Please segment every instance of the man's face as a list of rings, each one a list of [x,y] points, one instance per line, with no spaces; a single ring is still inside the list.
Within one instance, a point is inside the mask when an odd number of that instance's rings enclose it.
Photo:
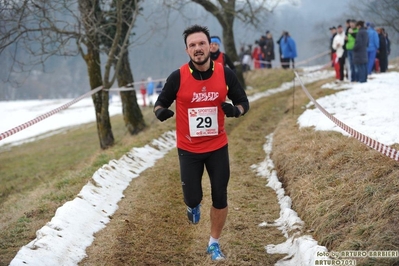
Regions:
[[[195,33],[188,35],[186,40],[187,46],[186,51],[190,58],[192,62],[199,65],[203,65],[204,64],[209,60],[210,56],[210,45],[207,37],[204,33],[200,32],[196,33]]]
[[[350,26],[352,29],[356,28],[356,23],[354,22],[350,22]]]
[[[336,29],[331,29],[330,31],[332,35],[336,33]]]
[[[343,32],[343,28],[342,27],[338,27],[337,29],[337,33],[340,34]]]

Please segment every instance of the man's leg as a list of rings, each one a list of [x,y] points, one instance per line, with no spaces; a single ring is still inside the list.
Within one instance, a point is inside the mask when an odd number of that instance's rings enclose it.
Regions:
[[[369,76],[371,74],[374,66],[376,54],[376,51],[369,51],[368,54],[368,67],[367,65],[368,69],[367,70]]]
[[[191,222],[195,224],[199,222],[200,217],[200,213],[199,206],[202,200],[203,195],[201,182],[204,169],[204,154],[194,154],[184,150],[178,149],[179,160],[180,164],[180,171],[181,181],[184,197],[184,201],[187,206],[187,212],[188,218]]]
[[[344,56],[342,56],[338,59],[339,63],[339,72],[340,80],[343,81],[344,79],[344,72],[345,64],[345,60]]]
[[[212,255],[212,260],[217,260],[224,259],[225,255],[221,252],[219,244],[219,238],[221,237],[222,231],[226,221],[228,211],[227,196],[227,189],[230,173],[228,147],[227,145],[222,148],[213,152],[212,155],[207,158],[205,165],[210,178],[212,199],[212,206],[210,211],[211,229],[207,252]]]
[[[359,82],[362,83],[367,82],[368,70],[368,65],[366,64],[360,64],[359,67]]]
[[[339,63],[336,53],[333,53],[333,61],[335,72],[336,76],[335,74],[336,79],[340,79],[340,72]]]
[[[215,239],[219,239],[221,235],[223,228],[224,227],[228,212],[228,207],[226,207],[222,209],[216,209],[216,208],[212,206],[210,211],[211,229],[211,236]]]
[[[350,81],[352,82],[357,81],[355,77],[356,73],[355,75],[355,66],[353,60],[353,51],[351,50],[349,51],[348,52],[348,59],[350,66],[351,71],[349,72],[351,72]]]

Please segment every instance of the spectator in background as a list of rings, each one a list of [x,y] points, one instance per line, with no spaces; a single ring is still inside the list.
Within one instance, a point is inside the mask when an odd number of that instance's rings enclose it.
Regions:
[[[211,38],[210,49],[211,53],[210,54],[210,58],[214,61],[220,63],[224,66],[228,66],[229,68],[235,72],[235,66],[228,56],[224,53],[220,51],[221,41],[219,37],[217,36],[212,36]]]
[[[367,30],[369,41],[367,50],[368,54],[368,74],[370,75],[372,72],[374,65],[376,57],[377,51],[379,48],[379,39],[378,34],[375,30],[374,27],[376,26],[372,23],[367,23]]]
[[[265,65],[266,68],[272,68],[272,64],[271,61],[275,59],[274,48],[274,43],[272,35],[269,31],[266,31],[266,39],[264,47],[264,58],[266,62]]]
[[[353,51],[353,60],[355,67],[355,75],[356,81],[363,83],[363,82],[367,82],[367,74],[368,68],[367,70],[368,62],[368,54],[367,49],[369,41],[368,36],[367,30],[364,26],[364,21],[359,21],[355,24],[358,30]]]
[[[334,67],[334,65],[336,54],[334,53],[336,53],[335,49],[332,48],[332,46],[333,40],[336,34],[337,33],[336,28],[335,26],[329,28],[331,34],[330,41],[330,50],[331,50],[330,54],[331,62],[331,66]]]
[[[260,62],[260,66],[261,68],[265,68],[266,67],[265,56],[266,39],[266,36],[262,35],[259,41],[259,45],[261,50],[261,53],[259,58]]]
[[[155,89],[155,93],[158,94],[160,94],[162,90],[163,86],[162,81],[159,81],[159,82],[156,87]]]
[[[259,69],[261,67],[259,58],[261,58],[261,49],[258,40],[255,41],[255,46],[252,52],[252,58],[254,62],[254,67],[255,69]]]
[[[377,32],[379,37],[379,48],[377,51],[377,57],[379,62],[380,68],[380,72],[386,72],[387,68],[387,44],[385,35],[383,32],[382,28],[377,28]]]
[[[386,41],[387,57],[386,65],[386,69],[388,69],[388,57],[391,51],[390,49],[390,45],[391,43],[387,33],[383,27],[382,30],[382,31],[385,37]]]
[[[148,77],[147,80],[147,92],[149,100],[149,105],[151,106],[153,105],[153,101],[152,97],[153,99],[154,89],[154,82],[153,82],[151,77]]]
[[[282,53],[281,42],[284,36],[284,30],[282,34],[276,42],[279,46],[279,54],[280,64],[283,69],[284,67],[284,61],[282,57]]]
[[[251,57],[251,51],[252,47],[250,44],[246,50],[245,47],[242,47],[241,51],[242,55],[240,53],[240,59],[242,66],[243,72],[249,71],[251,68],[250,66],[252,62]]]
[[[285,69],[290,68],[290,63],[292,60],[292,68],[295,68],[295,63],[294,58],[296,58],[297,57],[296,44],[292,37],[290,36],[288,32],[284,31],[283,34],[282,38],[279,43],[281,48],[282,56],[283,68]]]
[[[342,81],[344,80],[344,62],[345,64],[344,50],[345,34],[341,25],[340,24],[337,28],[337,33],[334,38],[333,41],[332,48],[337,51],[336,52],[336,57],[334,63],[334,65],[336,73],[336,79]]]
[[[146,88],[145,81],[146,80],[142,79],[142,83],[140,85],[140,92],[142,96],[143,102],[143,107],[146,107],[146,102],[147,90]]]
[[[349,62],[346,60],[347,56],[347,52],[346,48],[347,38],[350,27],[350,19],[347,19],[346,22],[345,36],[344,40],[344,44],[343,49],[344,49],[343,60],[344,69],[346,69],[346,74],[345,76],[349,81],[350,77],[350,69]]]
[[[355,75],[355,69],[353,61],[353,49],[355,44],[356,36],[358,30],[356,27],[356,22],[355,20],[351,20],[350,23],[350,28],[348,31],[346,46],[347,56],[348,61],[350,69],[350,76],[348,76],[348,80],[352,82],[354,82],[356,80]]]

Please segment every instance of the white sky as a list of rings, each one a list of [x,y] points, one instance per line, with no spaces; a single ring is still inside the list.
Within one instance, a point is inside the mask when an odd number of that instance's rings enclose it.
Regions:
[[[123,198],[123,192],[133,178],[139,177],[141,172],[151,167],[175,146],[175,132],[167,132],[144,147],[134,148],[127,154],[118,160],[112,160],[92,175],[97,185],[88,182],[75,199],[66,203],[57,210],[53,219],[36,232],[36,239],[21,248],[10,265],[76,265],[86,256],[85,249],[93,243],[95,233],[104,228],[109,221],[109,217],[117,210],[119,201]],[[321,98],[317,101],[339,119],[363,133],[386,144],[398,143],[398,133],[399,117],[393,105],[394,100],[399,96],[395,90],[399,91],[396,84],[399,79],[399,72],[372,75],[372,79],[366,84],[345,84],[345,90],[334,95]],[[281,208],[280,217],[272,225],[260,220],[258,226],[276,226],[288,240],[282,243],[264,243],[266,252],[271,253],[287,254],[286,258],[279,261],[276,265],[308,265],[314,261],[316,251],[326,251],[326,248],[318,245],[311,235],[301,235],[298,230],[303,226],[303,222],[291,207],[291,199],[285,193],[275,171],[270,155],[273,135],[266,136],[265,151],[265,160],[260,164],[250,166],[260,176],[266,178],[267,185],[275,190]],[[60,130],[66,126],[95,121],[93,108],[90,98],[59,114],[54,115],[51,122],[41,122],[36,125],[40,130],[26,129],[16,134],[13,142],[34,137],[37,133]],[[1,102],[0,109],[6,118],[12,115],[12,119],[0,124],[1,132],[46,112],[65,103],[60,100],[43,101]],[[316,126],[316,129],[331,130],[339,130],[325,117],[316,110],[308,109],[298,120],[299,126]],[[304,84],[334,76],[332,71],[310,71],[316,68],[307,68],[302,79]],[[294,82],[288,82],[277,88],[248,97],[252,101],[289,89]],[[120,113],[120,101],[116,97],[111,104],[110,114]],[[325,87],[338,87],[333,84],[326,84]]]

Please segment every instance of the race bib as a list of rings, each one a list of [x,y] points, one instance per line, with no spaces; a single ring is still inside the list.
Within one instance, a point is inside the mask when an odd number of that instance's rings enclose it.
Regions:
[[[191,137],[213,136],[218,134],[218,107],[204,107],[202,108],[192,108],[188,109],[189,128]]]

